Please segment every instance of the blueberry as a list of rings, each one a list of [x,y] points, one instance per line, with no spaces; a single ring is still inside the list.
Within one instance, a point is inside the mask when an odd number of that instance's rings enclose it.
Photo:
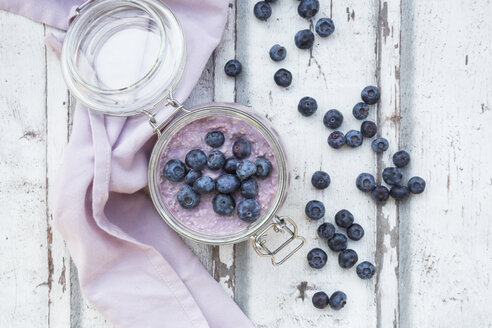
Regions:
[[[359,263],[356,268],[356,272],[358,276],[362,279],[368,279],[372,278],[376,271],[376,270],[375,266],[371,263],[367,261],[366,261]]]
[[[212,170],[218,170],[222,168],[225,165],[226,159],[223,153],[219,150],[215,150],[210,153],[208,157],[207,164],[208,168]]]
[[[378,153],[381,153],[387,150],[389,146],[389,142],[384,138],[380,137],[375,139],[372,141],[371,147],[373,150],[374,151]]]
[[[331,295],[329,302],[330,308],[332,308],[334,310],[338,310],[342,309],[345,305],[347,301],[347,297],[346,294],[340,291],[337,291]]]
[[[238,60],[232,59],[227,62],[224,67],[225,74],[231,77],[234,77],[241,73],[242,69],[242,65],[241,64]]]
[[[339,253],[338,260],[340,267],[345,268],[349,268],[353,267],[358,260],[358,258],[357,254],[354,250],[350,249],[346,249]]]
[[[309,266],[316,269],[320,269],[321,268],[326,264],[327,260],[327,255],[322,249],[318,248],[314,248],[309,251],[307,255],[307,258]]]
[[[313,175],[311,179],[311,182],[314,187],[318,189],[325,189],[330,185],[331,179],[330,181],[330,177],[327,172],[321,171],[316,171]]]
[[[299,101],[297,109],[302,115],[308,117],[314,114],[317,110],[318,106],[316,101],[314,98],[306,96],[306,97],[301,98],[301,100]]]
[[[186,168],[183,162],[179,160],[174,159],[170,159],[165,165],[163,169],[163,175],[169,180],[173,182],[177,182],[183,180],[186,174]]]
[[[191,186],[185,185],[184,187],[180,189],[177,195],[177,198],[179,203],[182,207],[186,209],[190,209],[194,208],[199,205],[200,201],[200,195],[195,192]]]
[[[282,87],[287,87],[291,84],[292,80],[292,76],[291,72],[283,68],[280,68],[274,75],[274,80],[276,84]]]
[[[237,165],[236,172],[237,177],[241,180],[245,180],[250,177],[254,175],[256,172],[256,164],[248,160],[243,160]]]
[[[312,297],[312,302],[315,307],[319,309],[323,309],[327,307],[329,303],[329,299],[328,295],[324,292],[320,291],[321,292],[316,292]]]
[[[380,93],[379,89],[375,86],[367,86],[362,90],[361,95],[362,100],[367,104],[371,105],[376,103],[379,101],[380,97]]]
[[[314,40],[314,34],[309,29],[305,29],[297,32],[294,39],[295,43],[296,46],[300,49],[309,49],[313,46]]]
[[[361,133],[364,137],[371,138],[377,133],[377,126],[374,122],[370,121],[364,121],[361,125]]]
[[[363,137],[360,131],[354,130],[349,130],[345,135],[345,143],[349,146],[353,148],[361,146],[363,141]]]
[[[241,137],[238,140],[234,142],[233,147],[233,152],[234,156],[238,159],[243,159],[248,157],[251,153],[251,143],[246,139]]]
[[[206,144],[214,148],[218,148],[222,146],[224,144],[225,140],[224,134],[220,131],[211,131],[206,134],[205,139]]]
[[[261,209],[259,204],[256,200],[250,199],[245,199],[240,202],[237,209],[238,217],[242,220],[246,222],[254,222],[260,215],[260,213]]]
[[[345,250],[347,247],[347,237],[344,235],[340,233],[335,233],[332,238],[328,239],[327,243],[329,248],[333,251],[337,252]]]
[[[397,185],[401,182],[403,175],[401,169],[394,167],[388,167],[383,170],[382,175],[383,180],[389,185]]]
[[[231,195],[218,193],[215,197],[214,197],[212,202],[213,206],[213,210],[218,214],[224,216],[228,216],[232,214],[235,208],[235,201],[233,197]]]
[[[328,138],[328,144],[333,148],[338,149],[342,147],[345,143],[345,135],[340,131],[335,131],[331,133]]]
[[[371,196],[375,201],[379,203],[383,203],[387,201],[389,197],[389,190],[384,186],[376,186],[376,188],[372,191]]]
[[[335,26],[333,22],[330,18],[320,18],[317,22],[315,26],[315,29],[318,35],[322,37],[327,37],[333,33],[335,29]]]
[[[186,165],[192,169],[197,170],[201,170],[206,166],[207,162],[207,157],[205,153],[202,150],[198,149],[193,149],[186,154],[185,161]]]
[[[360,173],[356,180],[356,185],[358,189],[364,192],[368,192],[372,191],[376,187],[376,183],[374,178],[371,174],[367,173]]]
[[[393,185],[390,190],[390,195],[393,199],[398,200],[402,200],[406,199],[409,195],[410,192],[407,186]]]
[[[354,117],[359,120],[363,120],[367,118],[369,114],[369,106],[366,104],[362,102],[358,102],[353,108],[353,110],[352,112]]]
[[[298,7],[298,13],[301,17],[306,18],[308,19],[313,17],[318,13],[320,5],[318,0],[301,0],[301,1]]]
[[[340,127],[343,121],[343,116],[341,112],[336,109],[331,109],[325,113],[323,120],[324,125],[328,128],[332,129],[336,129]]]
[[[325,214],[325,208],[323,203],[319,201],[315,200],[310,200],[306,205],[305,209],[305,213],[310,219],[317,220],[321,219]]]
[[[241,195],[245,198],[252,199],[250,198],[255,198],[258,194],[258,185],[255,179],[254,178],[250,178],[242,182],[240,189],[241,189]]]
[[[226,159],[223,169],[226,173],[232,174],[235,174],[237,166],[237,165],[240,161],[240,160],[234,157],[233,157]]]
[[[335,227],[333,224],[326,222],[320,225],[317,230],[317,233],[320,238],[329,239],[333,237],[335,233]]]
[[[214,191],[215,187],[215,181],[210,177],[206,176],[202,176],[195,181],[193,185],[193,190],[199,194],[205,194]]]
[[[265,178],[269,176],[273,169],[272,163],[267,159],[265,158],[257,158],[255,162],[256,168],[256,176],[260,178]]]
[[[425,189],[426,184],[425,180],[417,176],[413,177],[408,181],[408,187],[411,193],[415,194],[419,194],[423,192]]]
[[[185,177],[184,182],[189,185],[192,186],[195,181],[202,176],[202,175],[201,171],[195,170],[190,170]]]
[[[343,228],[347,228],[351,225],[352,225],[354,221],[354,217],[352,213],[345,209],[341,209],[343,210],[338,211],[335,216],[335,221],[338,226]]]
[[[216,188],[220,193],[227,194],[231,194],[238,190],[240,188],[241,184],[241,183],[238,177],[234,175],[230,174],[226,174],[219,176],[216,180]]]
[[[402,168],[406,166],[410,161],[410,155],[405,151],[397,151],[393,156],[393,163],[394,163],[396,167]]]
[[[360,225],[356,223],[353,224],[347,228],[347,236],[352,240],[357,241],[361,239],[364,235],[364,230],[361,225]]]
[[[266,20],[271,16],[272,12],[272,10],[270,4],[265,1],[261,1],[257,3],[256,3],[254,7],[254,16],[261,20]]]
[[[274,44],[276,45],[272,46],[269,52],[270,57],[272,60],[277,62],[282,60],[285,59],[287,52],[285,47],[278,45],[280,44]]]

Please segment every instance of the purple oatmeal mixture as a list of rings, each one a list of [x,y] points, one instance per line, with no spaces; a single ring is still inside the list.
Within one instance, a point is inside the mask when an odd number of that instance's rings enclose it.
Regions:
[[[266,140],[259,131],[243,120],[224,116],[211,116],[194,121],[177,132],[172,138],[161,154],[159,169],[161,173],[164,166],[169,159],[178,159],[184,162],[187,152],[195,148],[202,149],[207,155],[214,149],[205,143],[204,138],[207,132],[217,130],[224,132],[225,142],[220,148],[214,148],[223,152],[226,158],[232,157],[232,144],[240,137],[246,137],[251,143],[252,149],[251,154],[247,159],[254,161],[259,157],[264,157],[272,163],[273,169],[270,175],[264,179],[257,178],[259,193],[256,199],[260,205],[262,214],[268,209],[275,195],[278,184],[278,172],[273,150]],[[201,233],[216,236],[232,234],[244,229],[250,224],[239,219],[237,215],[237,205],[243,198],[239,191],[233,194],[236,204],[236,208],[232,216],[221,216],[213,211],[212,200],[217,192],[201,195],[200,204],[195,208],[190,210],[182,208],[177,200],[177,193],[185,185],[184,181],[176,183],[166,180],[160,173],[159,189],[163,202],[169,211],[180,221],[191,229]],[[222,170],[214,171],[204,168],[202,172],[204,176],[215,178],[224,173]]]

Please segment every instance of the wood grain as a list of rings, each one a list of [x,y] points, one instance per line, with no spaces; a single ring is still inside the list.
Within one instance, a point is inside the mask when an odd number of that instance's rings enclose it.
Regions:
[[[379,129],[378,135],[386,138],[390,145],[387,151],[377,155],[378,182],[381,183],[381,171],[387,167],[394,167],[392,160],[392,155],[399,150],[400,144],[401,99],[400,92],[400,57],[401,5],[400,1],[378,1],[378,9],[376,41],[376,60],[377,64],[376,77],[378,86],[381,91],[381,99],[377,105],[377,122]],[[376,314],[378,327],[399,327],[399,236],[400,204],[390,199],[386,204],[377,206],[376,239],[376,262],[377,272],[375,277],[376,283]]]
[[[400,229],[402,238],[400,250],[401,266],[401,307],[401,326],[406,327],[432,326],[439,327],[492,327],[492,317],[489,302],[492,292],[490,277],[492,270],[491,246],[492,242],[492,172],[491,168],[492,112],[492,59],[490,55],[492,43],[492,22],[489,17],[492,10],[491,1],[479,0],[470,2],[453,1],[444,6],[434,2],[407,2],[402,10],[405,14],[404,25],[410,27],[403,36],[402,63],[406,69],[401,77],[404,82],[402,97],[402,144],[413,157],[407,176],[420,175],[428,181],[426,191],[402,205]]]
[[[214,100],[220,102],[236,102],[236,87],[237,85],[236,78],[227,77],[224,73],[224,65],[228,60],[236,58],[237,26],[237,0],[230,0],[228,12],[228,18],[225,30],[223,34],[221,42],[214,53]],[[214,246],[213,253],[213,276],[226,290],[231,297],[235,297],[236,287],[236,245]]]
[[[49,200],[52,186],[57,177],[57,173],[62,162],[69,136],[69,94],[61,75],[59,61],[54,52],[45,48],[46,76],[44,93],[46,98],[46,136],[47,140],[46,149],[46,180],[47,186],[46,195]],[[57,232],[54,226],[52,214],[48,202],[47,206],[48,254],[49,274],[48,278],[49,290],[49,327],[69,327],[71,320],[71,261],[68,249],[62,238]],[[59,32],[49,27],[44,27],[44,36]]]
[[[186,102],[185,101],[185,106],[190,107],[198,106],[198,105],[212,101],[214,92],[213,87],[213,74],[214,70],[213,65],[213,59],[211,58],[207,64],[197,85]],[[187,244],[199,258],[202,263],[212,275],[213,270],[212,246],[201,244],[190,240],[184,239]]]
[[[46,108],[45,85],[46,76],[45,55],[43,42],[44,30],[43,26],[32,22],[24,18],[0,11],[0,107],[1,111],[0,118],[1,143],[0,152],[0,209],[2,217],[0,221],[0,248],[2,255],[0,267],[0,291],[2,302],[0,302],[0,324],[8,323],[8,327],[47,327],[50,319],[50,298],[52,294],[52,237],[48,222],[46,207],[47,186],[46,177],[46,150],[47,144],[46,127]],[[7,31],[16,31],[15,36]]]
[[[292,177],[288,196],[280,214],[291,216],[298,224],[300,234],[306,237],[307,243],[300,253],[280,267],[272,268],[270,262],[258,257],[248,244],[238,246],[236,294],[239,302],[258,327],[318,327],[331,325],[341,327],[376,327],[375,280],[361,281],[353,269],[341,269],[337,262],[337,254],[330,251],[325,242],[316,237],[316,229],[321,222],[308,221],[304,213],[304,207],[309,200],[316,199],[323,201],[327,210],[324,221],[333,222],[336,212],[344,208],[350,210],[367,232],[360,242],[349,242],[349,246],[358,252],[360,259],[374,262],[376,246],[376,207],[367,195],[358,192],[355,186],[355,179],[360,172],[376,173],[376,158],[370,148],[370,143],[365,141],[361,148],[334,150],[327,145],[327,138],[330,132],[321,121],[327,109],[338,108],[344,115],[343,132],[360,128],[361,122],[352,117],[352,108],[360,99],[360,92],[364,86],[376,83],[376,58],[375,53],[377,6],[357,1],[325,3],[317,17],[332,17],[336,25],[336,33],[325,39],[317,37],[312,51],[296,49],[293,37],[298,30],[313,27],[310,22],[297,15],[297,1],[274,3],[272,16],[266,23],[250,18],[255,1],[241,1],[238,11],[242,13],[238,18],[238,54],[247,67],[238,83],[238,102],[251,106],[275,126],[286,147]],[[312,306],[311,296],[321,289],[329,294],[342,289],[348,296],[348,307],[342,311],[318,310]],[[321,270],[310,269],[305,256],[314,247],[320,247],[328,253],[328,264]],[[304,96],[311,96],[317,99],[319,109],[316,114],[308,118],[301,116],[297,110],[298,100]],[[312,174],[319,168],[329,173],[332,181],[330,187],[323,191],[315,190],[310,181]],[[289,69],[293,75],[292,85],[286,89],[278,87],[273,80],[274,71],[282,67]],[[284,61],[276,63],[269,58],[268,51],[275,42],[287,47],[287,56]],[[371,108],[371,119],[376,121],[376,108]]]
[[[327,39],[317,38],[312,52],[297,49],[292,39],[299,29],[313,28],[312,23],[297,15],[297,1],[278,1],[272,4],[273,16],[265,23],[253,17],[254,0],[230,1],[228,23],[221,44],[213,55],[186,105],[192,106],[211,101],[235,101],[251,107],[274,126],[286,147],[292,179],[287,200],[279,214],[291,216],[298,223],[299,233],[307,238],[307,246],[286,264],[274,269],[268,260],[257,257],[249,243],[223,247],[213,247],[187,242],[208,270],[240,305],[257,327],[451,327],[492,327],[492,317],[487,305],[492,293],[489,274],[492,269],[491,246],[492,179],[490,147],[492,118],[492,76],[490,0],[474,0],[467,3],[451,0],[444,6],[438,2],[388,1],[370,1],[322,2],[318,17],[332,17],[336,25],[336,32]],[[47,199],[63,155],[70,129],[72,102],[63,83],[56,58],[43,44],[44,37],[55,30],[5,12],[0,12],[0,125],[2,146],[0,150],[0,248],[2,255],[0,266],[0,297],[0,325],[8,327],[112,327],[84,299],[78,286],[77,274],[64,243],[54,228]],[[337,258],[316,235],[317,222],[309,221],[304,214],[304,205],[311,199],[323,200],[327,209],[325,221],[334,222],[334,214],[343,207],[349,209],[366,231],[363,240],[348,245],[359,253],[359,261],[368,260],[377,264],[378,272],[373,280],[361,281],[353,269],[345,270],[338,267]],[[379,122],[380,134],[390,141],[390,151],[376,157],[367,141],[358,149],[333,150],[327,144],[328,131],[322,124],[322,116],[329,108],[337,108],[345,115],[342,132],[361,127],[351,114],[352,106],[360,100],[361,88],[376,83],[382,90],[381,103],[371,108],[370,119]],[[385,206],[376,206],[370,198],[355,189],[355,179],[360,172],[376,174],[391,164],[391,156],[397,149],[406,149],[412,156],[410,167],[405,170],[405,179],[418,174],[428,181],[426,192],[400,204],[389,201]],[[317,290],[343,290],[348,296],[348,305],[343,311],[317,310],[311,304],[311,296]],[[309,269],[304,257],[312,247],[321,247],[328,252],[328,265],[320,270]],[[319,107],[318,112],[310,118],[301,117],[296,109],[299,99],[307,95],[316,97]],[[331,174],[332,184],[326,191],[317,191],[310,184],[311,173],[321,168]],[[286,90],[273,83],[273,74],[281,66],[293,72],[293,85]],[[225,76],[222,69],[226,61],[237,57],[243,64],[243,73],[235,79]],[[279,64],[269,60],[268,51],[275,42],[287,46],[287,59]]]
[[[205,69],[198,84],[190,96],[186,103],[187,107],[199,106],[215,100],[221,102],[235,102],[236,85],[235,79],[226,76],[223,72],[223,67],[226,61],[235,57],[236,47],[235,48],[236,36],[236,6],[235,1],[231,0],[228,11],[228,19],[221,43],[214,52]],[[196,242],[186,241],[190,246],[217,281],[222,285],[232,298],[235,294],[235,245],[220,246],[214,246],[212,247],[195,243]]]

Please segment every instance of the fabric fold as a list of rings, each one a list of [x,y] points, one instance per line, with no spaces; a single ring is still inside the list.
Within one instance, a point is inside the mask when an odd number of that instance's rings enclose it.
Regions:
[[[9,11],[29,18],[35,21],[42,23],[64,30],[68,29],[68,22],[74,8],[84,2],[84,0],[24,0],[20,1],[16,0],[0,0],[0,9]]]
[[[72,133],[50,202],[56,227],[65,239],[77,268],[83,294],[101,313],[118,327],[148,327],[247,328],[253,326],[235,303],[208,273],[186,245],[162,220],[149,199],[141,190],[147,183],[147,169],[150,151],[156,140],[146,118],[142,116],[123,118],[105,116],[77,104]],[[173,10],[183,26],[188,52],[187,64],[181,82],[173,95],[181,102],[186,99],[197,82],[208,59],[220,40],[225,25],[228,1],[224,0],[170,0],[164,2]],[[71,14],[82,0],[0,0],[0,9],[5,9],[65,30]],[[171,111],[161,107],[157,113],[157,121],[163,121]],[[51,49],[59,50],[54,38],[49,38]]]

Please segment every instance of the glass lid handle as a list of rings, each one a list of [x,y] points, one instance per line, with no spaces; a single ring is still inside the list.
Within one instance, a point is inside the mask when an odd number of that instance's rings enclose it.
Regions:
[[[78,15],[88,4],[94,1],[95,0],[87,0],[85,1],[75,9],[75,13]]]
[[[189,113],[190,111],[184,107],[184,105],[174,98],[173,95],[172,89],[171,89],[168,96],[165,99],[167,105],[173,107],[174,111],[163,121],[159,123],[157,121],[154,113],[148,110],[142,110],[139,112],[145,115],[149,118],[149,123],[152,128],[154,133],[155,133],[160,137],[162,133],[161,130],[182,112]]]
[[[273,265],[277,266],[282,264],[298,251],[305,243],[305,238],[297,234],[297,226],[293,220],[287,217],[275,217],[272,224],[269,225],[258,234],[251,237],[253,247],[257,254],[263,257],[270,257]],[[267,245],[266,237],[269,230],[272,230],[276,233],[286,233],[290,237],[274,250],[270,250]],[[287,254],[279,259],[275,256],[291,242],[298,242],[297,246]]]

